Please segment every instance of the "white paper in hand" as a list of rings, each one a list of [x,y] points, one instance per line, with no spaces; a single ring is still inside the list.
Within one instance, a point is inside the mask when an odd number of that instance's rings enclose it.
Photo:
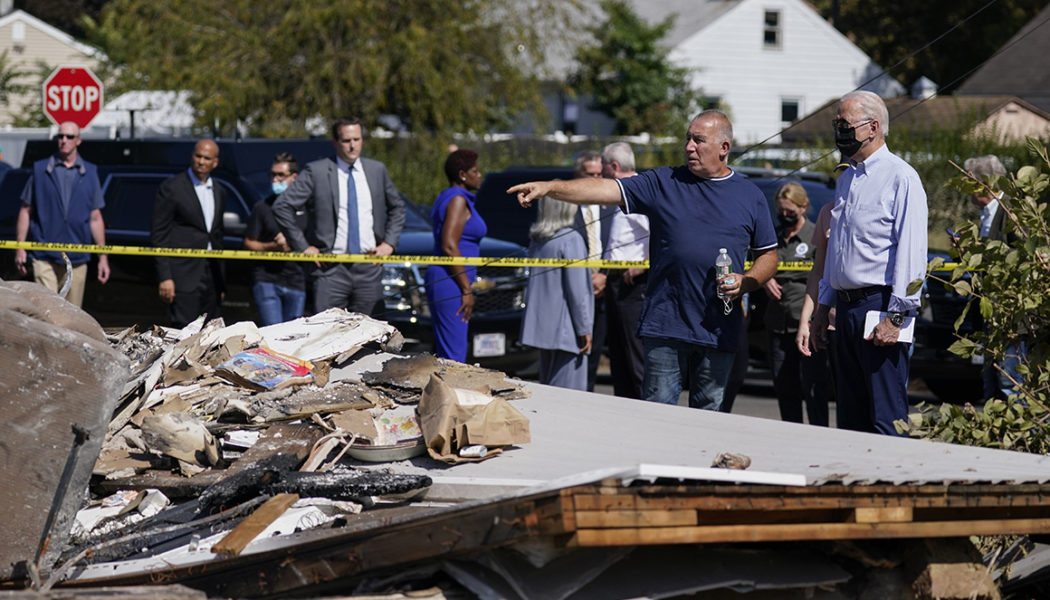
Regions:
[[[889,312],[872,311],[868,311],[865,316],[865,322],[862,338],[867,339],[871,336],[874,329],[878,322],[889,316]],[[898,342],[909,343],[913,342],[915,323],[915,317],[911,316],[905,316],[898,338]]]

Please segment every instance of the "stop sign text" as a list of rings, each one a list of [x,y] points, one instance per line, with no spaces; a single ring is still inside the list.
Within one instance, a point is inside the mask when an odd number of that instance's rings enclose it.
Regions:
[[[101,82],[89,69],[81,67],[59,67],[43,83],[43,111],[55,125],[71,120],[81,128],[85,128],[101,111],[103,99],[103,88]]]

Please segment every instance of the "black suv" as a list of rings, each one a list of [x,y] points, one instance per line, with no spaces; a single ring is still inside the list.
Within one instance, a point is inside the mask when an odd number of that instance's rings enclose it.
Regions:
[[[107,141],[86,140],[80,150],[85,159],[97,164],[106,204],[103,213],[109,245],[148,246],[152,206],[158,186],[167,178],[187,168],[194,140],[165,140]],[[530,368],[535,362],[536,352],[518,344],[527,268],[480,268],[475,287],[477,304],[471,322],[472,343],[468,350],[468,361],[514,372]],[[247,140],[243,141],[220,141],[220,165],[211,175],[228,192],[227,211],[223,216],[227,249],[240,249],[251,207],[269,193],[269,166],[275,152],[291,151],[302,164],[332,154],[330,140]],[[166,307],[157,299],[153,258],[117,255],[110,257],[111,275],[109,283],[98,285],[92,261],[83,307],[106,327],[121,327],[136,324],[143,328],[166,322]],[[407,351],[432,349],[432,331],[423,286],[424,265],[393,263],[384,265],[385,319],[405,334]],[[36,140],[28,142],[22,168],[9,171],[0,182],[0,238],[13,239],[22,190],[35,160],[49,156],[55,148],[51,140]],[[251,261],[231,260],[227,263],[228,290],[223,303],[223,317],[229,322],[255,319],[250,290]],[[427,214],[406,199],[407,211],[406,224],[396,252],[402,255],[432,255],[433,237]],[[482,257],[524,256],[523,247],[487,236],[481,243]],[[0,258],[0,278],[17,279],[10,251]]]

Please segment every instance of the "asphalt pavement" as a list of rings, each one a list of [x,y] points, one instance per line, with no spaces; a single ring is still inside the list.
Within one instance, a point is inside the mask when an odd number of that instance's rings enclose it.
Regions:
[[[772,381],[768,370],[762,370],[752,367],[747,374],[743,385],[734,402],[732,413],[737,414],[770,419],[781,419]],[[913,381],[909,389],[909,401],[913,412],[919,402],[938,403],[937,399],[918,381]],[[595,393],[612,395],[613,391],[606,360],[599,367]],[[833,402],[829,409],[829,420],[833,427],[835,422],[835,407]],[[688,406],[688,396],[684,391],[678,403],[682,406]]]

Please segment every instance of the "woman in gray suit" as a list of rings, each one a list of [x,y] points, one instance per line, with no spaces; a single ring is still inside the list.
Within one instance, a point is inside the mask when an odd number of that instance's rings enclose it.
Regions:
[[[583,267],[534,267],[526,291],[526,307],[522,327],[521,340],[523,344],[540,349],[540,383],[573,389],[587,390],[587,356],[591,347],[591,334],[594,316],[594,301],[589,270]],[[582,234],[573,228],[578,206],[545,197],[539,200],[537,220],[530,229],[531,243],[528,252],[529,257],[580,260],[587,257],[586,243]]]

